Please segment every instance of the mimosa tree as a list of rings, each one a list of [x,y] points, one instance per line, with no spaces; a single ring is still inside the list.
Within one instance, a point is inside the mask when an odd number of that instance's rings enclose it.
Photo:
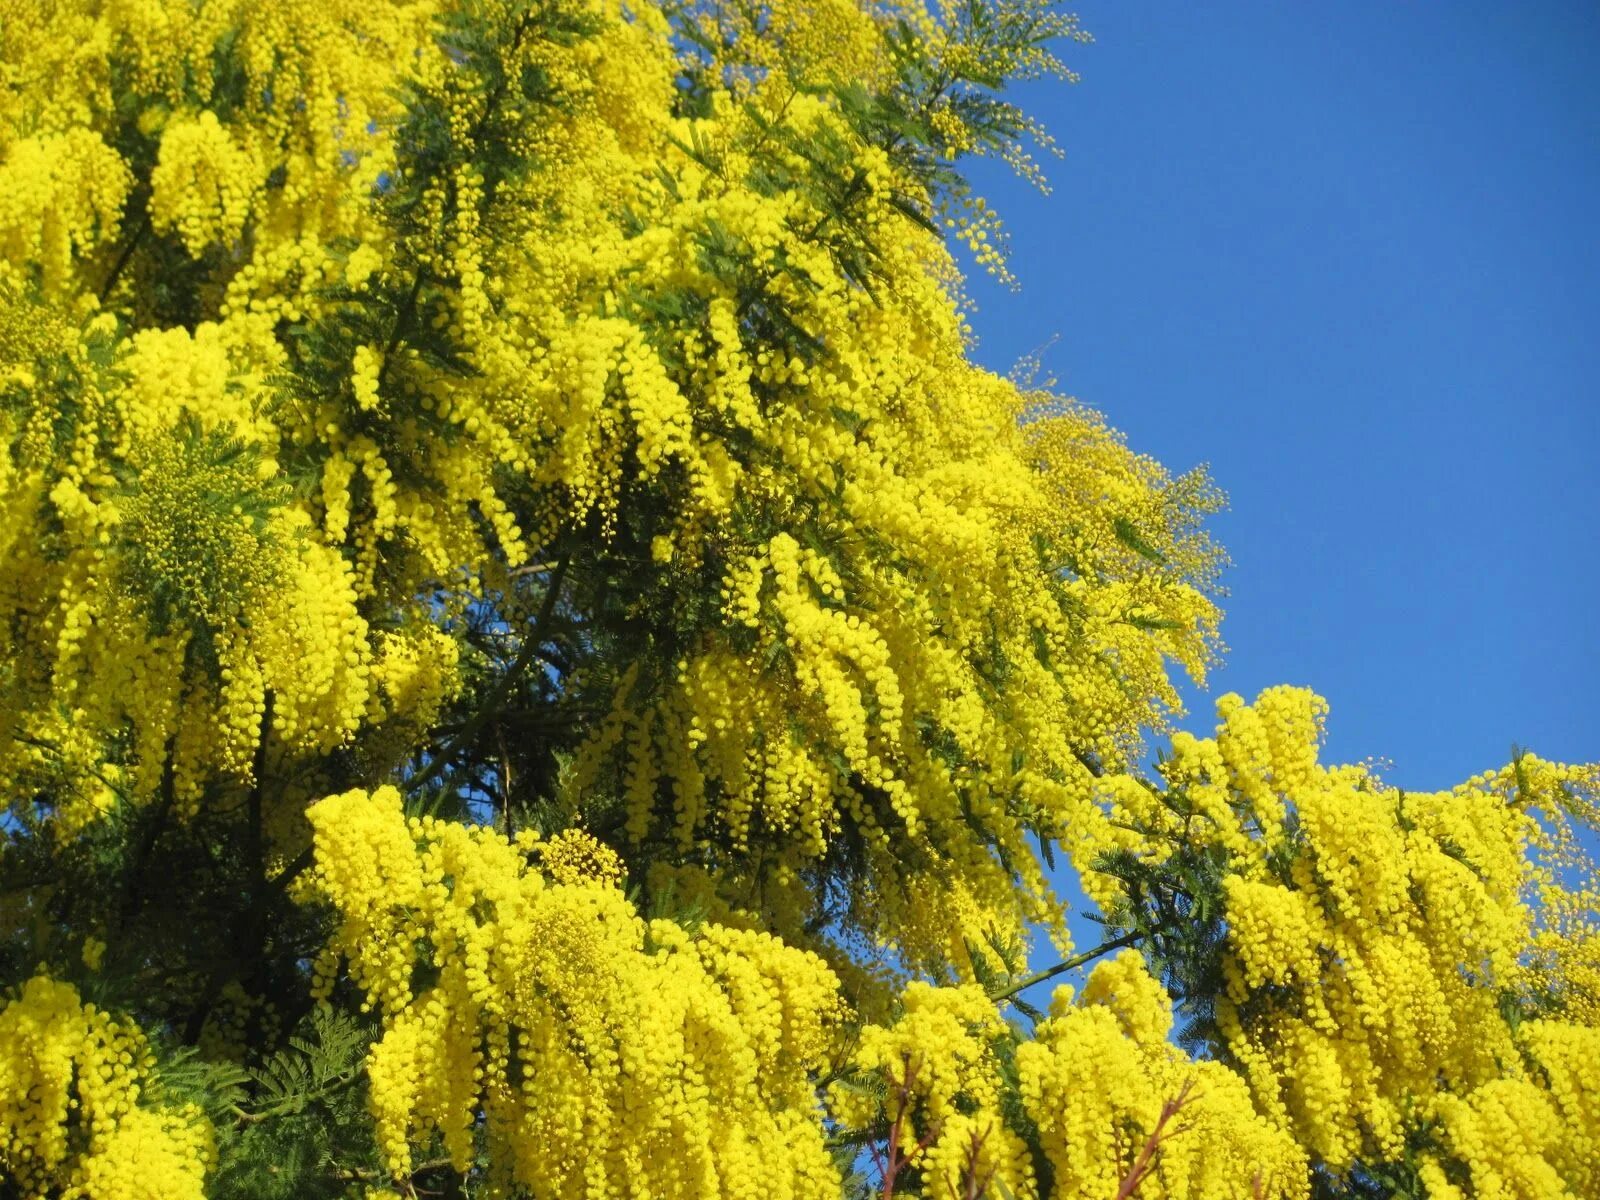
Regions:
[[[1450,792],[1403,794],[1366,769],[1320,765],[1321,701],[1295,688],[1221,700],[1214,739],[1181,734],[1174,671],[1201,682],[1218,651],[1217,550],[1203,527],[1222,499],[1203,472],[1172,476],[1076,402],[973,364],[954,244],[1003,276],[998,226],[958,170],[970,155],[997,155],[1031,178],[1043,134],[1001,94],[1011,80],[1068,73],[1053,50],[1084,35],[1042,0],[643,4],[572,0],[54,0],[0,14],[0,1128],[0,1197],[1050,1197],[1577,1196],[1600,1191],[1600,970],[1593,885],[1576,830],[1595,821],[1599,772],[1524,757]],[[1073,948],[1053,881],[1070,872],[1100,911],[1105,943]],[[1086,984],[1035,1007],[1043,981],[1094,963]],[[1147,745],[1171,739],[1159,774],[1138,771]]]

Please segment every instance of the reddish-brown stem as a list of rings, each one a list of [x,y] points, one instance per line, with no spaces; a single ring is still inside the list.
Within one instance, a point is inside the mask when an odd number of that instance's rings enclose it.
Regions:
[[[994,1173],[993,1167],[988,1172],[980,1174],[979,1167],[982,1148],[990,1130],[986,1128],[982,1134],[975,1132],[971,1135],[966,1162],[960,1182],[963,1194],[957,1200],[983,1200]]]
[[[1114,1200],[1129,1200],[1139,1188],[1154,1167],[1156,1157],[1163,1143],[1182,1130],[1182,1126],[1168,1130],[1168,1125],[1188,1103],[1195,1098],[1192,1092],[1193,1084],[1192,1080],[1186,1082],[1176,1096],[1164,1102],[1155,1126],[1145,1141],[1132,1167],[1123,1179]]]
[[[917,1141],[913,1150],[909,1154],[902,1153],[903,1136],[913,1097],[913,1087],[916,1074],[916,1065],[908,1053],[905,1059],[904,1073],[899,1080],[890,1077],[894,1106],[894,1115],[890,1125],[884,1153],[872,1149],[872,1156],[882,1181],[881,1200],[893,1200],[899,1178],[911,1161],[929,1146],[937,1135],[937,1124],[931,1125]]]

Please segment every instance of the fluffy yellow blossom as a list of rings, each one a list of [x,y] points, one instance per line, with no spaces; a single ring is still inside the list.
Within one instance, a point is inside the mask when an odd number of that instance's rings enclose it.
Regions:
[[[173,231],[194,257],[214,243],[232,244],[241,237],[264,184],[261,162],[221,125],[216,114],[208,109],[192,117],[169,118],[162,132],[158,157],[150,176],[150,213],[154,228],[159,232]]]
[[[1552,888],[1538,848],[1551,847],[1592,784],[1592,769],[1550,766],[1532,757],[1446,793],[1411,793],[1390,787],[1365,768],[1323,766],[1316,759],[1326,704],[1303,689],[1273,688],[1248,705],[1232,694],[1219,699],[1215,739],[1178,738],[1163,771],[1171,791],[1121,786],[1107,789],[1125,849],[1143,853],[1142,837],[1171,855],[1205,852],[1221,871],[1214,879],[1225,938],[1214,1017],[1219,1044],[1250,1084],[1257,1107],[1336,1174],[1407,1159],[1409,1146],[1433,1145],[1418,1175],[1432,1195],[1453,1196],[1469,1177],[1478,1195],[1580,1195],[1593,1179],[1594,1148],[1586,1129],[1589,1083],[1575,1071],[1574,1046],[1592,1040],[1580,961],[1570,982],[1563,973],[1572,956],[1539,951],[1581,942],[1580,925],[1540,932],[1532,902]],[[1559,893],[1584,894],[1583,876],[1571,873]],[[1507,1017],[1528,1010],[1561,1016],[1522,1023]],[[1124,875],[1100,885],[1116,895]],[[1558,898],[1549,913],[1567,920]]]
[[[122,206],[131,182],[127,166],[95,130],[71,126],[49,135],[6,139],[5,158],[0,167],[0,241],[9,270],[30,270],[44,291],[55,291],[68,285],[76,258],[87,257],[114,238],[119,227]]]
[[[866,1027],[851,1064],[858,1073],[833,1087],[830,1110],[849,1129],[888,1125],[904,1163],[879,1155],[877,1173],[894,1179],[895,1195],[967,1195],[969,1187],[988,1187],[987,1194],[1096,1200],[1116,1195],[1148,1148],[1154,1155],[1154,1173],[1139,1193],[1196,1200],[1225,1195],[1300,1198],[1310,1195],[1307,1158],[1287,1132],[1257,1112],[1244,1079],[1217,1061],[1193,1061],[1169,1043],[1171,1001],[1135,951],[1097,966],[1080,998],[1062,987],[1032,1037],[1021,1037],[1000,1018],[993,1001],[974,985],[946,989],[913,982],[902,995],[902,1011],[892,1025]],[[1028,1142],[1034,1139],[1050,1169],[1040,1178]],[[1163,1138],[1163,1109],[1170,1104],[1182,1114]]]
[[[66,1200],[201,1200],[203,1180],[214,1156],[210,1126],[192,1106],[150,1106],[143,1098],[153,1064],[143,1038],[135,1026],[80,1000],[73,986],[36,974],[0,1007],[0,1180],[12,1185],[25,1200],[59,1196]]]
[[[906,1165],[885,1161],[879,1173],[895,1176],[896,1192],[911,1195],[910,1178],[898,1178],[901,1168],[924,1181],[926,1195],[966,1194],[966,1189],[984,1180],[1019,1197],[1037,1196],[1037,1183],[1026,1143],[1008,1120],[1002,1107],[1001,1048],[1007,1029],[990,999],[976,986],[944,988],[913,981],[901,997],[902,1012],[891,1026],[867,1026],[851,1064],[865,1079],[848,1079],[833,1087],[830,1106],[835,1118],[848,1127],[868,1128],[887,1120]]]
[[[667,919],[642,919],[617,886],[614,856],[585,835],[570,832],[526,849],[492,830],[427,818],[407,820],[394,789],[331,796],[310,808],[316,857],[301,894],[333,907],[338,925],[319,969],[326,991],[341,960],[383,1020],[383,1033],[368,1057],[371,1109],[385,1161],[398,1176],[410,1172],[414,1148],[438,1141],[459,1170],[472,1162],[474,1129],[483,1121],[496,1178],[541,1197],[597,1195],[834,1197],[840,1179],[826,1148],[810,1077],[829,1060],[840,1010],[834,977],[819,959],[758,933],[705,924],[693,933]]]
[[[1261,1115],[1252,1103],[1246,1081],[1219,1062],[1191,1060],[1167,1042],[1171,1021],[1171,1002],[1134,951],[1097,966],[1076,1004],[1067,989],[1058,990],[1048,1019],[1016,1050],[1021,1092],[1054,1172],[1055,1196],[1087,1199],[1115,1195],[1151,1139],[1165,1133],[1155,1152],[1155,1173],[1139,1194],[1198,1200],[1215,1196],[1305,1197],[1310,1194],[1306,1157],[1289,1133]],[[1179,1106],[1171,1131],[1161,1128],[1162,1109],[1167,1105]]]

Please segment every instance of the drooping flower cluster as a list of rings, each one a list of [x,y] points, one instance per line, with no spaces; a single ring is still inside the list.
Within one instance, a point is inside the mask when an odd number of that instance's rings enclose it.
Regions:
[[[1211,740],[1178,734],[1163,769],[1166,790],[1123,778],[1108,785],[1122,861],[1099,879],[1108,907],[1139,871],[1207,858],[1226,937],[1214,1017],[1218,1042],[1248,1081],[1259,1108],[1335,1172],[1360,1171],[1374,1163],[1412,1161],[1441,1196],[1466,1182],[1486,1195],[1581,1195],[1600,1164],[1585,1118],[1592,1086],[1573,1049],[1594,1039],[1579,978],[1575,995],[1559,964],[1539,957],[1534,905],[1551,886],[1535,847],[1551,841],[1540,811],[1562,787],[1593,788],[1593,769],[1552,766],[1531,758],[1446,793],[1403,793],[1361,767],[1325,767],[1317,761],[1324,702],[1304,689],[1274,687],[1248,706],[1236,695],[1218,700],[1219,727]],[[1552,1014],[1545,1020],[1521,1021],[1527,1011]]]
[[[1001,1019],[992,1000],[972,984],[948,989],[913,983],[904,993],[904,1012],[892,1026],[866,1028],[852,1064],[869,1079],[887,1083],[885,1099],[855,1081],[834,1088],[834,1112],[849,1127],[869,1127],[875,1119],[898,1123],[897,1144],[908,1151],[894,1194],[934,1196],[967,1195],[973,1186],[983,1194],[1089,1200],[1118,1195],[1145,1155],[1155,1170],[1140,1193],[1187,1200],[1227,1195],[1304,1198],[1310,1189],[1305,1155],[1287,1131],[1257,1112],[1244,1079],[1219,1062],[1191,1060],[1169,1043],[1171,1003],[1136,951],[1097,966],[1079,998],[1067,986],[1057,990],[1049,1016],[1025,1039]],[[1044,1178],[1030,1152],[1030,1141],[1043,1153]]]
[[[153,1063],[138,1028],[81,1000],[72,985],[38,974],[0,1006],[0,1178],[26,1200],[60,1197],[64,1200],[202,1200],[202,1182],[214,1156],[210,1124],[191,1106],[151,1105],[143,1095]]]
[[[840,1179],[827,1151],[811,1077],[828,1066],[841,1011],[835,979],[821,960],[762,933],[641,917],[616,884],[614,858],[582,834],[509,839],[489,829],[405,816],[394,789],[331,796],[310,808],[317,865],[301,884],[305,897],[332,905],[338,922],[318,972],[330,984],[341,958],[384,1024],[368,1059],[372,1112],[386,1165],[400,1177],[411,1171],[413,1147],[438,1145],[463,1172],[475,1162],[477,1126],[484,1125],[493,1178],[539,1197],[626,1195],[677,1197],[837,1197]]]
[[[707,15],[586,0],[476,4],[220,3],[178,8],[149,1],[71,10],[52,27],[8,26],[1,54],[39,87],[5,101],[0,212],[16,243],[0,274],[3,463],[0,625],[25,669],[0,680],[0,721],[26,735],[0,748],[0,775],[12,799],[43,783],[71,828],[120,802],[147,803],[170,775],[183,812],[252,783],[258,762],[290,763],[308,794],[353,783],[336,759],[359,740],[365,769],[380,772],[415,752],[423,730],[486,662],[460,635],[485,610],[515,627],[539,608],[526,582],[575,557],[564,605],[607,637],[557,657],[558,694],[604,712],[563,734],[575,766],[560,781],[568,810],[622,807],[621,825],[643,855],[726,861],[721,889],[770,895],[768,926],[794,936],[843,860],[873,894],[843,924],[920,966],[1057,914],[1033,838],[1077,838],[1097,819],[1086,758],[1114,766],[1178,707],[1167,660],[1200,677],[1215,646],[1217,612],[1205,593],[1216,557],[1192,525],[1216,500],[1194,476],[1173,480],[1083,409],[1029,393],[970,364],[950,253],[932,230],[966,203],[905,141],[913,128],[937,157],[1005,147],[1026,123],[1007,105],[962,106],[996,79],[1060,69],[1044,42],[1077,27],[1041,3],[1007,9],[1003,37],[970,10],[776,2],[696,41]],[[837,82],[841,62],[856,63],[879,105]]]

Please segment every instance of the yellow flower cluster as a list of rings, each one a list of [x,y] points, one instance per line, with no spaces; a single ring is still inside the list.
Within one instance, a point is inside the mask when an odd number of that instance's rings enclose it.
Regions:
[[[102,785],[135,802],[151,796],[170,768],[183,806],[191,808],[211,779],[248,781],[269,693],[276,703],[273,733],[291,753],[325,753],[351,736],[368,708],[374,650],[357,606],[351,568],[339,553],[308,536],[310,521],[277,480],[276,435],[264,414],[265,392],[237,366],[251,351],[224,328],[142,332],[117,347],[109,364],[103,317],[74,328],[61,312],[4,292],[4,358],[32,379],[0,413],[0,437],[10,448],[1,472],[7,535],[0,544],[0,603],[15,669],[0,692],[4,720],[25,735],[0,746],[0,769],[17,795],[43,776],[55,779],[64,832],[107,806],[97,798]],[[51,322],[63,340],[44,347],[20,326],[38,315]],[[46,379],[73,395],[67,422]],[[438,702],[436,688],[411,689],[420,703]]]
[[[1500,794],[1508,804],[1534,817],[1528,835],[1537,918],[1531,953],[1525,961],[1528,987],[1545,996],[1566,1017],[1589,1027],[1600,1028],[1600,876],[1593,848],[1593,831],[1600,827],[1600,765],[1571,765],[1548,762],[1530,753],[1521,753],[1513,763],[1469,781],[1458,791],[1487,790]]]
[[[1016,1053],[1021,1090],[1054,1171],[1056,1197],[1087,1200],[1114,1195],[1154,1136],[1154,1170],[1139,1194],[1198,1200],[1215,1196],[1304,1197],[1310,1193],[1306,1156],[1289,1133],[1258,1113],[1245,1080],[1218,1061],[1192,1061],[1168,1043],[1172,1003],[1136,952],[1129,951],[1096,967],[1075,1004],[1068,989],[1058,989],[1049,1017]],[[1160,1125],[1164,1105],[1177,1108],[1169,1127]]]
[[[1316,757],[1326,705],[1303,689],[1273,688],[1249,705],[1232,695],[1217,702],[1221,721],[1214,739],[1177,738],[1164,771],[1171,795],[1122,782],[1110,789],[1113,824],[1126,831],[1121,845],[1160,858],[1181,844],[1222,853],[1227,949],[1222,966],[1227,988],[1216,1004],[1216,1022],[1228,1051],[1250,1082],[1258,1107],[1336,1172],[1365,1161],[1401,1160],[1410,1138],[1431,1121],[1442,1122],[1445,1142],[1484,1195],[1561,1196],[1593,1176],[1594,1144],[1584,1122],[1590,1084],[1575,1070],[1574,1046],[1594,1039],[1581,1003],[1563,1021],[1507,1022],[1505,1000],[1545,1006],[1571,993],[1557,966],[1528,957],[1538,944],[1530,905],[1542,880],[1529,843],[1543,838],[1530,794],[1517,792],[1515,771],[1495,772],[1448,793],[1406,793],[1387,786],[1365,768],[1321,766]],[[1544,792],[1592,778],[1592,770],[1550,766],[1528,757],[1522,777],[1548,776]],[[1439,1195],[1456,1196],[1438,1162],[1428,1172]],[[1558,1068],[1535,1065],[1559,1053]]]
[[[460,1170],[472,1163],[480,1120],[495,1181],[539,1197],[836,1197],[841,1182],[825,1145],[811,1077],[830,1061],[839,1009],[836,981],[821,960],[762,933],[706,924],[693,932],[667,919],[643,920],[616,884],[617,862],[587,836],[572,831],[547,841],[427,818],[407,820],[394,789],[333,795],[311,806],[316,863],[299,885],[303,898],[332,905],[338,926],[317,969],[326,988],[345,959],[351,977],[383,1017],[383,1034],[368,1056],[371,1108],[385,1161],[398,1176],[409,1172],[414,1148],[439,1145]]]
[[[894,545],[894,561],[881,560],[872,539],[806,543],[780,532],[732,563],[721,589],[728,623],[750,631],[754,645],[724,642],[685,658],[661,699],[647,705],[626,688],[571,780],[579,796],[598,785],[603,755],[622,759],[633,835],[644,838],[662,823],[685,848],[706,834],[744,841],[753,824],[790,838],[779,859],[793,872],[822,854],[847,823],[863,832],[876,894],[872,934],[894,940],[912,963],[940,963],[971,932],[949,915],[974,902],[994,929],[1012,936],[1055,911],[1029,839],[1029,825],[1072,843],[1092,844],[1098,817],[1086,754],[1115,769],[1136,745],[1141,726],[1160,725],[1180,704],[1165,671],[1168,657],[1204,676],[1218,613],[1191,576],[1209,570],[1210,550],[1184,538],[1162,498],[1171,482],[1080,408],[1034,409],[1002,380],[978,377],[951,360],[938,375],[947,390],[922,413],[876,414],[894,450],[836,435],[796,488],[821,494],[838,478],[849,524],[874,531]],[[1119,540],[1117,523],[1140,523],[1169,560],[1159,568]],[[1060,561],[1041,564],[1038,547],[1073,529]],[[656,808],[657,782],[672,783],[672,813]],[[1108,489],[1126,500],[1125,517],[1101,501]],[[912,879],[900,864],[912,854],[927,866]],[[855,392],[837,402],[865,409],[872,397]],[[984,846],[970,835],[975,816],[993,840]],[[926,903],[942,879],[948,887],[943,903]],[[912,337],[908,328],[885,338],[899,346]],[[1020,894],[1002,858],[1023,874]],[[969,403],[964,420],[948,419],[955,405]],[[953,384],[965,376],[974,388],[963,397]],[[1073,572],[1069,582],[1040,568]]]
[[[124,799],[146,800],[170,769],[185,808],[195,804],[209,781],[247,779],[269,693],[276,709],[272,734],[291,755],[318,755],[346,742],[368,710],[373,652],[342,552],[307,538],[308,514],[279,486],[280,454],[304,435],[275,416],[268,379],[284,361],[271,321],[304,303],[332,238],[359,237],[371,224],[372,183],[387,166],[377,128],[397,112],[395,64],[429,39],[435,5],[309,0],[188,5],[135,1],[8,10],[0,37],[0,70],[10,82],[0,103],[0,305],[7,398],[0,410],[0,613],[9,671],[0,698],[0,768],[8,802],[46,782],[63,835]],[[205,260],[196,312],[161,310],[168,280],[151,280],[144,252],[171,237]],[[250,286],[263,298],[262,312],[223,317],[231,290]],[[198,465],[179,443],[188,427],[211,453]],[[450,656],[433,655],[434,672],[452,670]]]
[[[211,1127],[192,1106],[151,1106],[145,1096],[153,1063],[143,1038],[133,1025],[81,1001],[73,986],[38,974],[0,1007],[0,1183],[9,1184],[23,1200],[202,1200],[204,1179],[214,1156]]]
[[[875,1121],[899,1124],[896,1141],[907,1152],[906,1177],[896,1179],[896,1195],[966,1195],[966,1185],[987,1183],[989,1194],[1091,1200],[1114,1196],[1145,1153],[1153,1170],[1138,1194],[1189,1200],[1231,1195],[1297,1199],[1310,1194],[1307,1158],[1286,1131],[1257,1114],[1246,1081],[1218,1061],[1192,1061],[1169,1044],[1171,1001],[1132,950],[1095,968],[1080,999],[1062,987],[1032,1038],[1021,1039],[1001,1020],[992,1001],[974,985],[943,989],[913,982],[903,994],[903,1012],[892,1025],[865,1028],[851,1066],[880,1085],[870,1089],[855,1079],[833,1086],[830,1111],[845,1128],[869,1128]],[[1013,1075],[1021,1106],[1050,1168],[1050,1187],[1043,1191],[1029,1149],[1002,1099],[1006,1075]]]
[[[729,14],[701,51],[675,32],[663,7],[598,0],[457,4],[223,0],[197,7],[135,1],[65,5],[57,22],[7,27],[0,67],[46,85],[0,102],[0,225],[14,326],[46,314],[66,335],[49,348],[23,336],[2,349],[21,405],[0,409],[0,504],[21,535],[0,547],[0,624],[35,670],[0,693],[0,713],[31,740],[0,749],[0,779],[60,775],[71,738],[106,744],[75,774],[81,820],[106,807],[95,778],[126,777],[130,796],[148,798],[170,766],[189,807],[211,782],[246,783],[261,738],[308,769],[367,727],[369,767],[402,757],[457,684],[457,654],[439,644],[376,631],[439,624],[441,589],[458,611],[576,531],[617,538],[624,494],[655,514],[642,546],[648,602],[673,607],[691,578],[721,579],[728,601],[685,640],[679,668],[620,689],[567,781],[569,804],[624,802],[631,833],[698,850],[727,840],[763,864],[756,887],[794,900],[771,927],[798,936],[813,898],[792,884],[856,830],[876,902],[851,917],[858,933],[896,945],[908,966],[931,965],[984,929],[1014,941],[1056,912],[1034,839],[1096,840],[1090,756],[1114,769],[1178,707],[1168,660],[1200,676],[1216,644],[1211,551],[1191,528],[1210,495],[1130,452],[1093,414],[1034,395],[971,365],[949,249],[905,213],[940,203],[923,180],[863,134],[826,82],[845,75],[890,86],[907,35],[953,74],[1054,71],[1042,41],[1077,29],[1043,5],[1019,4],[1015,18],[1039,35],[1004,60],[966,10],[786,0]],[[186,608],[204,631],[152,622],[129,576],[172,577],[191,533],[214,549],[215,579]],[[223,489],[201,471],[154,496],[184,423],[233,456]],[[402,160],[419,96],[451,140],[435,166]],[[707,52],[710,92],[694,116],[674,116],[675,76]],[[461,20],[492,35],[485,53],[507,86],[491,86],[447,33]],[[926,114],[952,154],[967,148],[957,104],[945,96]],[[81,416],[64,434],[47,374],[67,371]],[[237,513],[198,502],[225,489],[254,498]],[[314,333],[360,330],[319,361]],[[173,246],[187,265],[153,278]],[[417,348],[433,335],[448,341],[449,357]]]
[[[0,172],[0,246],[4,247],[3,260],[14,269],[26,263],[34,267],[33,280],[46,292],[60,291],[71,277],[75,256],[87,257],[113,240],[119,227],[122,208],[132,177],[122,159],[93,130],[77,127],[48,134],[8,139]]]
[[[540,842],[538,849],[539,869],[546,879],[557,884],[602,883],[621,887],[624,881],[623,865],[617,853],[581,829],[568,829]]]
[[[964,1195],[968,1184],[987,1179],[996,1193],[1032,1198],[1039,1193],[1027,1144],[1006,1122],[1002,1109],[1002,1085],[998,1044],[1008,1030],[993,1004],[977,986],[939,987],[914,980],[901,995],[902,1012],[892,1026],[866,1026],[851,1062],[853,1069],[883,1086],[888,1095],[880,1100],[878,1091],[851,1079],[835,1085],[830,1094],[830,1114],[847,1129],[868,1129],[880,1118],[901,1125],[895,1138],[910,1167],[924,1180],[926,1196]],[[896,1192],[906,1194],[906,1180],[898,1179]],[[894,1164],[884,1163],[882,1169],[893,1172]]]
[[[150,215],[157,232],[175,231],[192,256],[198,257],[212,243],[232,244],[241,237],[264,184],[261,160],[237,142],[209,109],[192,118],[174,116],[162,131],[158,160],[150,176]]]

